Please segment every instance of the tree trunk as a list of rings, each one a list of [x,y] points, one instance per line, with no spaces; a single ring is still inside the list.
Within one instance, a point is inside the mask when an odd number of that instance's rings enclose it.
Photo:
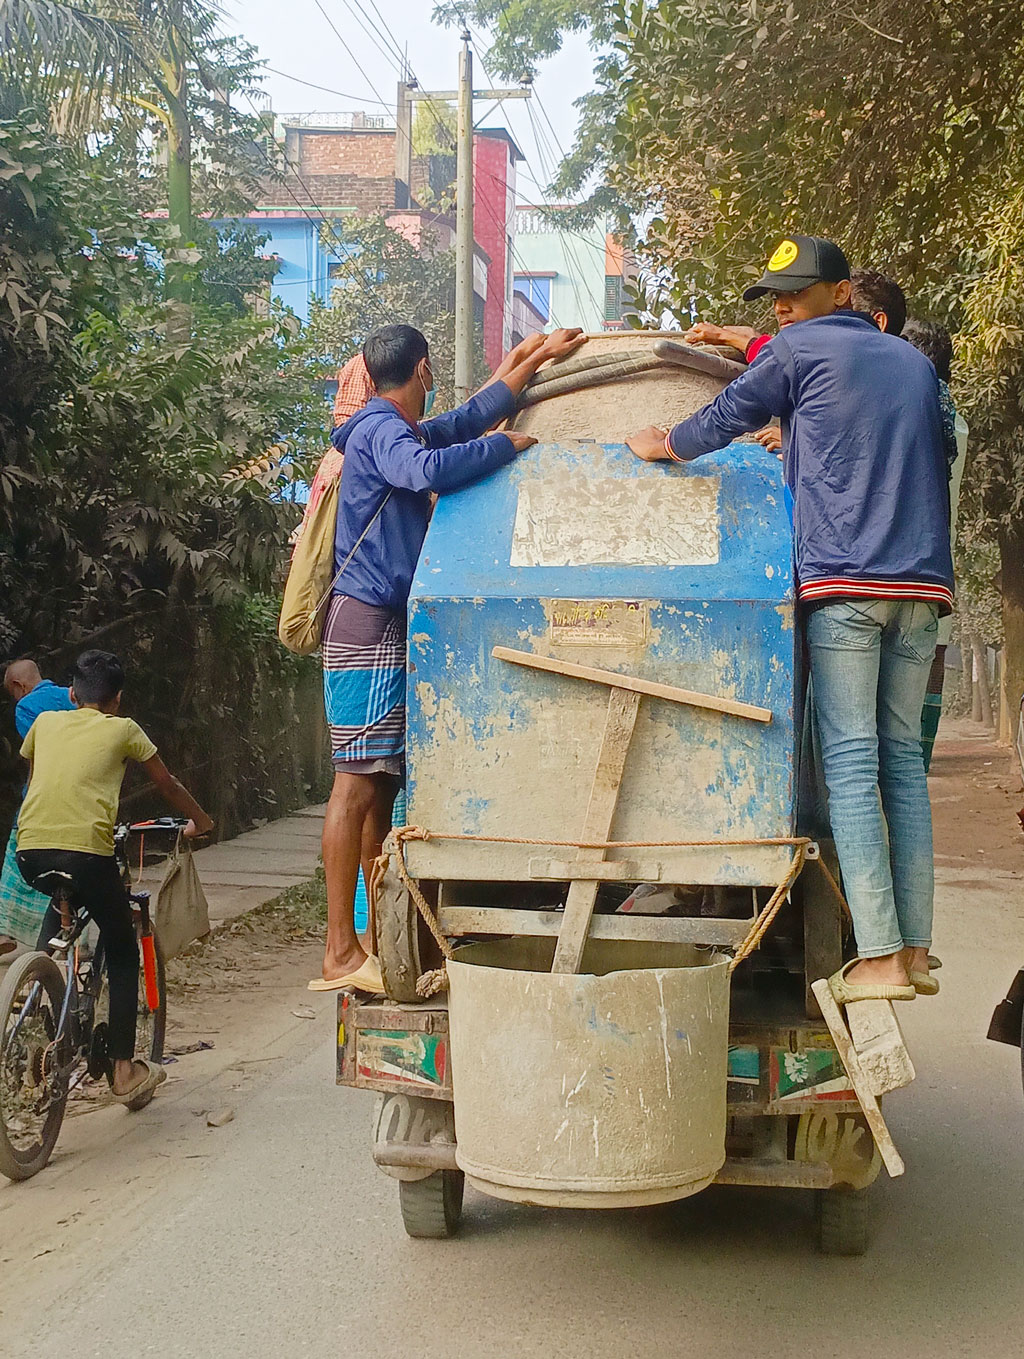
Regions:
[[[993,724],[993,717],[987,658],[987,649],[983,640],[976,635],[972,635],[973,667],[975,684],[972,711],[972,720],[979,721],[990,728]]]
[[[977,637],[972,635],[971,640],[971,720],[978,723],[983,721],[980,677],[983,668],[982,655],[982,645]]]
[[[1004,524],[998,534],[1001,562],[1002,615],[1004,634],[1004,680],[1010,715],[1011,728],[1015,731],[1019,706],[1024,690],[1024,523],[1019,520],[1012,524]]]
[[[170,223],[180,232],[175,249],[185,249],[193,236],[191,157],[191,132],[188,102],[187,65],[184,41],[183,0],[175,0],[171,7],[172,26],[170,30],[167,57],[163,69],[169,118],[168,129],[168,214]],[[187,341],[190,331],[188,307],[191,297],[188,264],[168,261],[166,265],[166,296],[173,305],[168,322],[168,337],[173,343]]]

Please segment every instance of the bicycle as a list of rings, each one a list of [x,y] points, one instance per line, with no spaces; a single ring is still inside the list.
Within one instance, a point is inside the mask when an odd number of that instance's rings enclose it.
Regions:
[[[107,1051],[107,987],[101,939],[92,950],[83,938],[90,918],[72,905],[72,878],[56,871],[42,875],[62,922],[59,933],[49,941],[49,951],[30,952],[12,963],[0,988],[0,1173],[12,1180],[28,1180],[46,1166],[58,1138],[69,1096],[87,1077],[112,1079],[112,1064]],[[145,822],[116,826],[115,855],[128,891],[140,946],[139,999],[135,1056],[161,1063],[166,1029],[166,997],[163,955],[150,916],[148,891],[132,892],[126,844],[131,833],[164,831],[180,833],[188,823],[185,819],[165,817]],[[126,1106],[136,1112],[153,1100],[152,1088]]]

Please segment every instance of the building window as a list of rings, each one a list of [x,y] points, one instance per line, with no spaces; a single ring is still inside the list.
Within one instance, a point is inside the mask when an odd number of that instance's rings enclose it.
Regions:
[[[605,290],[604,321],[609,322],[617,322],[622,320],[623,300],[622,290],[623,280],[622,275],[605,275]]]
[[[550,317],[551,276],[539,277],[525,275],[515,275],[514,290],[522,295],[535,308],[546,322]]]

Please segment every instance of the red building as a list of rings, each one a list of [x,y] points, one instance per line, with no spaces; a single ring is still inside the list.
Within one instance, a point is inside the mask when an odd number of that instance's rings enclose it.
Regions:
[[[513,325],[512,309],[513,241],[516,188],[515,178],[516,164],[525,158],[505,129],[478,129],[474,139],[474,238],[489,257],[486,296],[483,309],[483,336],[485,357],[489,367],[494,368],[511,346]]]

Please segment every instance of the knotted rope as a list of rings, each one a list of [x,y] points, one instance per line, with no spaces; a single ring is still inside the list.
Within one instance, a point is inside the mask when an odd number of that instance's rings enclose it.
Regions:
[[[370,897],[375,909],[379,885],[391,861],[446,962],[454,959],[454,954],[430,905],[409,873],[405,861],[405,843],[411,840],[428,840],[464,841],[584,849],[648,848],[773,847],[792,846],[794,853],[783,878],[754,920],[729,965],[730,973],[757,949],[808,861],[816,862],[845,914],[850,917],[849,907],[834,877],[820,856],[816,843],[809,837],[787,837],[674,841],[596,841],[544,840],[522,837],[485,836],[454,833],[434,833],[416,825],[392,829],[393,854],[385,852],[375,861],[370,887]],[[421,974],[416,983],[416,993],[425,999],[447,987],[446,966]]]

